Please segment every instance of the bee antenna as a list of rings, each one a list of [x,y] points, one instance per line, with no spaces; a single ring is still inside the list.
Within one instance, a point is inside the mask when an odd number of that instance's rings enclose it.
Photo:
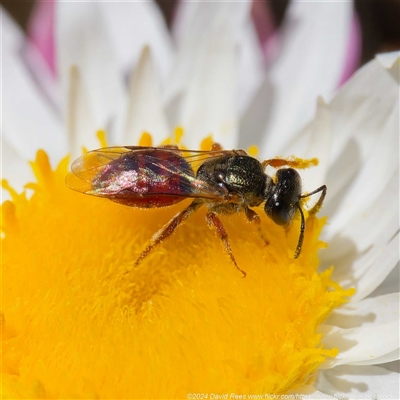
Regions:
[[[309,215],[313,215],[317,213],[321,207],[323,202],[326,195],[327,189],[326,185],[323,185],[312,192],[305,195],[301,195],[300,198],[305,198],[317,193],[322,192],[320,198],[311,210],[309,210]],[[294,255],[295,259],[299,257],[301,250],[304,238],[305,226],[305,220],[303,212],[299,203],[296,205],[300,212],[301,218],[301,222],[300,233],[296,249]]]
[[[299,203],[297,205],[298,210],[299,209],[301,217],[301,222],[300,233],[298,241],[294,255],[294,259],[297,259],[299,256],[301,252],[302,247],[304,238],[305,226],[305,221],[304,214],[301,207]]]

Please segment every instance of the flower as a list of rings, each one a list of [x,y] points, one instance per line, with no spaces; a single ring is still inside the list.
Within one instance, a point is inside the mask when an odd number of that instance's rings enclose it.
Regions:
[[[204,215],[193,216],[170,242],[141,267],[134,279],[123,279],[122,273],[130,269],[134,255],[162,223],[168,211],[153,210],[151,215],[68,191],[63,182],[68,160],[62,161],[53,173],[44,152],[39,152],[33,165],[37,182],[26,187],[34,192],[30,199],[11,190],[12,202],[4,202],[3,275],[3,392],[10,397],[77,397],[180,396],[186,393],[237,391],[247,394],[295,392],[308,394],[313,398],[324,395],[377,395],[397,397],[398,374],[376,365],[398,359],[398,287],[379,286],[397,265],[398,219],[394,199],[398,194],[397,128],[399,55],[381,56],[359,71],[328,104],[319,99],[316,116],[303,130],[295,132],[308,117],[297,101],[295,113],[289,103],[284,115],[282,103],[288,82],[279,87],[274,117],[267,124],[250,102],[264,76],[257,67],[256,47],[252,47],[254,58],[244,57],[260,75],[243,90],[240,124],[234,104],[235,39],[230,23],[221,22],[228,6],[222,5],[211,13],[204,5],[185,5],[177,29],[178,44],[174,77],[164,91],[164,103],[160,100],[150,51],[145,47],[134,71],[126,108],[119,72],[126,73],[127,55],[115,48],[120,63],[113,64],[113,46],[107,47],[107,33],[115,36],[117,29],[98,29],[111,16],[103,10],[112,10],[122,19],[132,6],[141,21],[151,15],[154,48],[158,49],[156,40],[168,41],[154,18],[157,12],[150,2],[118,5],[81,4],[57,3],[59,67],[58,72],[63,88],[68,88],[68,135],[62,135],[62,124],[49,110],[48,103],[33,91],[18,59],[10,54],[9,86],[17,75],[31,108],[13,105],[12,92],[5,87],[4,126],[7,157],[13,147],[26,157],[42,144],[53,159],[59,160],[68,139],[73,153],[80,154],[80,146],[98,147],[92,132],[106,126],[113,142],[137,143],[143,130],[155,132],[158,143],[169,134],[168,123],[182,122],[186,130],[186,145],[196,147],[203,134],[213,131],[216,139],[231,148],[255,139],[254,131],[264,132],[274,127],[281,133],[280,142],[268,135],[260,154],[295,154],[302,157],[319,156],[320,167],[301,172],[307,191],[327,182],[329,194],[323,209],[330,216],[322,238],[330,245],[320,253],[324,271],[316,274],[318,239],[324,220],[308,220],[303,254],[298,263],[288,262],[297,234],[298,220],[287,235],[263,216],[262,226],[275,243],[265,248],[237,215],[226,222],[232,243],[242,243],[235,255],[241,265],[246,265],[248,276],[244,281],[227,260],[203,222]],[[13,52],[22,38],[5,16],[6,50]],[[250,28],[245,4],[232,8],[232,20],[248,33]],[[38,76],[53,104],[61,104],[51,76]],[[268,94],[269,82],[280,83],[278,66],[266,77],[255,98],[260,99]],[[335,58],[336,66],[328,81],[339,83],[340,61]],[[28,126],[35,130],[35,121],[45,132],[27,136]],[[294,4],[290,15],[298,18],[303,6]],[[66,68],[72,52],[79,68]],[[331,312],[351,295],[353,286],[357,290],[347,304]],[[210,16],[212,29],[199,35]],[[342,5],[338,14],[350,15],[348,5]],[[86,40],[87,36],[104,44],[103,49]],[[167,104],[169,121],[164,115],[161,104]],[[23,109],[23,119],[12,114]],[[30,48],[30,57],[35,58],[35,48]],[[116,36],[123,41],[133,35]],[[328,316],[318,333],[315,329]],[[314,91],[327,95],[320,87]],[[192,59],[193,47],[199,50]]]

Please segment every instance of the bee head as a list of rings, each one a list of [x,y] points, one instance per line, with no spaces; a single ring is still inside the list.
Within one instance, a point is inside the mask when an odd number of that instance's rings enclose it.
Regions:
[[[296,211],[299,207],[299,202],[301,195],[301,178],[298,172],[292,168],[285,168],[277,170],[275,182],[271,181],[271,185],[267,185],[265,196],[265,204],[264,209],[267,215],[278,225],[284,226],[290,224],[290,223],[294,217]]]

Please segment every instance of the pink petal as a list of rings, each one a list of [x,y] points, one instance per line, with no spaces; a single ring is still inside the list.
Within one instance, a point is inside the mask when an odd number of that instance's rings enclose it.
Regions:
[[[360,64],[362,40],[360,22],[357,14],[354,13],[352,20],[350,31],[350,35],[347,50],[344,67],[342,73],[340,81],[339,86],[343,85],[352,75],[356,71]]]
[[[51,73],[55,76],[56,72],[55,59],[54,23],[55,7],[55,0],[47,0],[45,1],[40,1],[36,2],[28,27],[28,34],[31,41],[38,49]]]
[[[251,16],[256,29],[259,40],[262,46],[266,43],[274,33],[276,28],[273,16],[267,2],[262,2],[253,0],[251,8]]]
[[[251,15],[257,34],[266,62],[269,63],[276,56],[279,43],[279,33],[276,28],[276,24],[268,3],[263,1],[253,0],[251,8]]]

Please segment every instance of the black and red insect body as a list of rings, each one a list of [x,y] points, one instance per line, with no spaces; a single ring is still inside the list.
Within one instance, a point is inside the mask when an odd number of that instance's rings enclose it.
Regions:
[[[138,208],[152,208],[169,206],[189,198],[194,199],[187,207],[175,215],[160,231],[155,234],[149,244],[136,261],[135,267],[159,244],[171,235],[180,224],[204,204],[208,209],[206,219],[209,225],[214,227],[226,251],[236,268],[245,276],[246,274],[237,264],[230,246],[227,233],[218,215],[244,212],[248,220],[255,223],[260,231],[260,217],[252,208],[264,203],[264,211],[275,223],[286,227],[290,225],[297,211],[300,211],[301,225],[298,242],[294,254],[294,259],[300,255],[305,231],[305,220],[300,204],[301,199],[321,191],[321,196],[309,213],[314,214],[320,209],[326,194],[326,185],[322,186],[308,194],[302,195],[301,179],[299,173],[293,168],[304,168],[312,165],[314,161],[290,160],[276,158],[260,162],[242,150],[223,150],[216,143],[211,151],[201,151],[183,150],[173,146],[161,147],[147,147],[133,146],[104,148],[88,152],[73,163],[71,173],[67,175],[66,183],[72,189],[86,194],[107,198],[115,202]],[[278,169],[275,177],[268,176],[264,171],[268,165]]]

